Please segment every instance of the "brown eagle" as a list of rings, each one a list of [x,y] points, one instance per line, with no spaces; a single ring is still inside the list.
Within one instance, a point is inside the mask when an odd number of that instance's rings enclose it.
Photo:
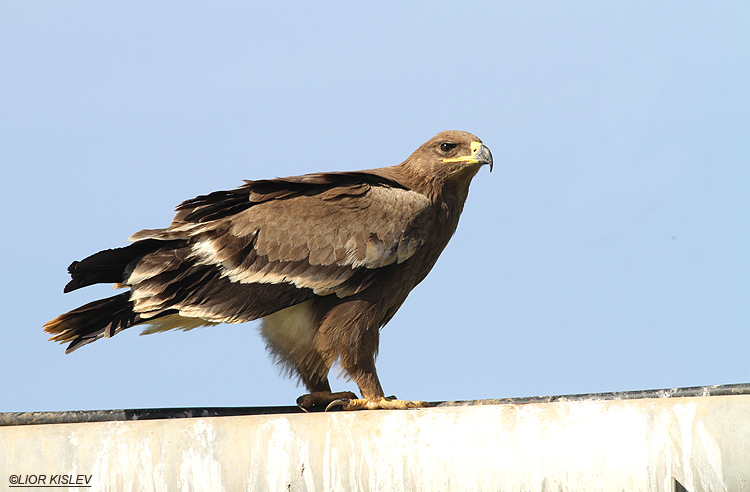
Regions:
[[[455,231],[472,179],[483,165],[493,166],[491,153],[478,138],[466,132],[445,131],[430,139],[399,165],[361,171],[316,173],[300,176],[246,182],[236,190],[214,192],[181,203],[169,228],[138,231],[129,246],[101,251],[68,266],[72,279],[64,288],[64,293],[96,283],[112,283],[129,291],[79,307],[45,324],[45,331],[53,335],[50,340],[69,343],[66,354],[103,336],[108,338],[133,325],[146,324],[145,333],[261,319],[261,333],[273,358],[290,374],[300,378],[310,393],[297,400],[301,407],[340,405],[345,410],[428,406],[424,403],[385,398],[375,367],[380,328],[392,318],[411,290],[425,278]],[[350,392],[331,393],[327,373],[336,361],[360,389],[361,399]]]

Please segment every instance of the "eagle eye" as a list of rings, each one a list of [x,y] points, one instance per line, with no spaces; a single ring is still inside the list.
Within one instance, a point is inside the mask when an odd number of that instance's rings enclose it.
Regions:
[[[453,150],[458,145],[455,143],[445,142],[440,144],[440,150],[443,152],[447,153]]]

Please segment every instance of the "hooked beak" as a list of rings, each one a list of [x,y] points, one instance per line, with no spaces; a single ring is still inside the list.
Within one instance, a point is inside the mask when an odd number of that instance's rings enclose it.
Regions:
[[[475,141],[470,144],[471,155],[454,158],[443,159],[443,162],[462,162],[472,164],[489,165],[490,171],[491,172],[493,168],[493,159],[490,150],[480,142]]]

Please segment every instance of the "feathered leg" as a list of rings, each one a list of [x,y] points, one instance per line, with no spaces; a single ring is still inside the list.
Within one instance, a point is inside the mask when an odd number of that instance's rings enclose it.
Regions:
[[[426,407],[432,406],[427,402],[399,400],[394,397],[386,397],[378,378],[375,365],[375,357],[377,353],[379,341],[379,326],[373,324],[371,320],[378,319],[374,314],[375,306],[368,301],[358,300],[341,303],[334,307],[326,314],[316,337],[316,344],[323,353],[335,353],[344,372],[356,382],[363,398],[342,397],[332,401],[327,405],[327,409],[339,406],[344,410],[377,409],[402,409]],[[347,328],[342,330],[342,325]]]

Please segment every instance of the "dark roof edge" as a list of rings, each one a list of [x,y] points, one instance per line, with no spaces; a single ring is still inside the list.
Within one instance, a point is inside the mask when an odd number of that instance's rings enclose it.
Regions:
[[[301,409],[295,406],[272,406],[268,407],[232,407],[135,409],[127,410],[94,410],[35,412],[0,412],[0,426],[101,422],[185,418],[201,418],[231,416],[264,415],[302,413]],[[546,403],[584,401],[628,400],[637,399],[722,396],[750,394],[750,383],[664,389],[552,396],[528,397],[459,401],[434,402],[435,406],[442,407],[510,404]]]
[[[750,394],[750,383],[732,384],[663,389],[641,390],[617,392],[533,397],[523,397],[500,399],[441,402],[437,406],[464,406],[498,404],[515,404],[590,401],[624,400],[666,398],[746,395]]]

